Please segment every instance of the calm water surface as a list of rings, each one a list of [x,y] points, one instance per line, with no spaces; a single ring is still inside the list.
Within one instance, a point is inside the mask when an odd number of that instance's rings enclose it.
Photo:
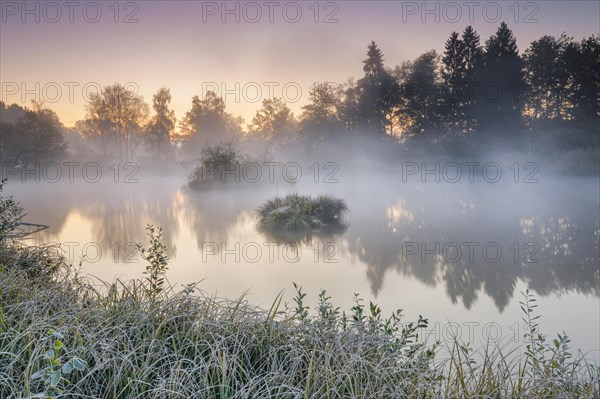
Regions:
[[[171,261],[168,276],[171,283],[182,284],[203,280],[198,287],[219,296],[235,299],[245,291],[250,302],[269,307],[277,294],[285,289],[285,300],[291,303],[294,282],[301,284],[314,300],[321,289],[326,289],[338,306],[347,309],[352,306],[354,292],[381,305],[386,313],[402,307],[408,322],[422,314],[430,320],[429,338],[443,340],[454,332],[477,345],[490,338],[502,336],[504,341],[520,342],[524,333],[518,301],[527,287],[538,296],[543,331],[552,336],[565,329],[577,346],[597,359],[600,346],[599,191],[597,178],[546,177],[536,184],[432,183],[411,182],[394,184],[394,175],[375,179],[357,175],[336,184],[299,183],[293,186],[243,185],[239,188],[192,194],[181,188],[186,177],[147,177],[134,184],[86,183],[9,183],[6,191],[22,203],[27,213],[26,221],[50,225],[49,229],[28,239],[30,243],[58,243],[73,263],[78,264],[84,254],[83,271],[108,281],[118,277],[140,277],[145,263],[135,254],[133,244],[145,241],[144,228],[148,223],[163,227]],[[298,246],[275,242],[257,231],[255,209],[266,199],[289,192],[329,193],[348,201],[347,232],[334,237],[313,237]]]

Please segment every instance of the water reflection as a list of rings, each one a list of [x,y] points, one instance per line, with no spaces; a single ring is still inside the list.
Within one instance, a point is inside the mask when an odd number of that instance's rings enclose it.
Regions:
[[[63,229],[68,218],[75,215],[90,221],[93,242],[106,250],[113,248],[125,249],[136,243],[146,242],[145,227],[149,224],[163,227],[163,236],[170,255],[175,258],[177,251],[177,237],[179,230],[178,210],[182,205],[181,193],[172,187],[163,190],[135,185],[120,185],[116,191],[114,185],[88,184],[83,187],[75,185],[45,184],[44,188],[34,185],[22,185],[9,186],[7,191],[12,192],[27,212],[26,220],[47,224],[50,228],[36,235],[35,240],[43,242],[61,242]],[[41,198],[39,192],[44,192]]]
[[[244,212],[248,211],[248,205],[243,199],[244,197],[240,195],[234,195],[230,192],[216,191],[218,192],[208,192],[198,193],[188,192],[182,193],[184,200],[183,213],[186,223],[195,235],[199,249],[202,249],[205,243],[223,243],[240,239],[239,234],[236,238],[235,226],[239,226],[241,219],[249,216]],[[251,199],[246,198],[247,201]]]
[[[600,278],[598,248],[599,225],[597,203],[574,200],[579,196],[575,191],[568,200],[545,201],[544,192],[536,192],[537,186],[519,196],[500,186],[495,192],[475,192],[466,187],[452,189],[438,185],[407,187],[400,199],[379,195],[375,198],[366,194],[364,198],[356,198],[350,204],[355,218],[347,235],[348,250],[367,265],[367,275],[374,295],[382,290],[386,274],[391,270],[413,277],[430,286],[444,285],[447,295],[454,304],[460,300],[467,309],[473,305],[482,291],[492,298],[500,312],[508,305],[519,279],[527,282],[532,289],[543,295],[574,290],[581,293],[598,295]]]
[[[109,245],[146,242],[145,229],[147,223],[163,227],[163,236],[170,256],[175,257],[177,253],[177,235],[179,231],[179,221],[177,217],[177,211],[181,203],[180,193],[158,191],[149,196],[134,190],[126,190],[108,198],[97,198],[79,208],[79,212],[83,217],[92,221],[94,239],[102,245]]]
[[[395,272],[431,287],[443,287],[451,303],[460,302],[469,310],[483,293],[491,298],[501,312],[514,295],[518,282],[523,281],[533,290],[542,295],[576,292],[588,295],[600,295],[599,245],[600,229],[596,182],[580,181],[576,188],[573,182],[558,182],[548,187],[497,187],[481,191],[475,186],[407,185],[373,195],[369,190],[345,192],[338,186],[336,195],[346,199],[350,210],[349,227],[343,235],[326,237],[325,241],[338,243],[340,262],[358,262],[364,270],[370,291],[376,296],[385,288],[386,274]],[[7,188],[27,210],[27,221],[50,225],[52,229],[39,233],[42,241],[59,241],[67,219],[75,214],[91,222],[93,239],[108,248],[114,243],[145,242],[144,227],[149,223],[163,227],[170,257],[176,261],[180,232],[184,227],[191,231],[201,252],[206,242],[223,243],[246,242],[258,239],[277,241],[277,237],[263,237],[257,230],[255,209],[273,193],[261,190],[223,191],[196,194],[183,191],[177,181],[162,181],[151,185],[109,189],[88,184],[85,189],[48,185],[40,199],[40,186],[12,185]],[[315,236],[299,245],[314,246]],[[321,245],[321,250],[326,257],[329,251]],[[548,201],[550,193],[559,193]]]
[[[308,246],[312,245],[316,242],[323,243],[332,242],[345,233],[348,228],[348,224],[340,223],[328,225],[324,225],[314,229],[306,230],[289,230],[285,228],[270,228],[257,223],[257,230],[269,241],[279,245],[298,246]]]

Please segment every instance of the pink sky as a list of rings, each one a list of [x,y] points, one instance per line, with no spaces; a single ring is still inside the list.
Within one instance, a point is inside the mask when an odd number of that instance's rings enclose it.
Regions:
[[[564,32],[578,40],[600,32],[600,5],[595,1],[404,2],[381,1],[299,2],[277,1],[240,2],[160,1],[115,2],[41,2],[3,1],[0,31],[0,62],[1,100],[26,106],[32,99],[43,100],[68,127],[85,115],[86,93],[112,83],[130,83],[150,104],[153,93],[162,86],[170,87],[173,98],[172,105],[179,120],[189,108],[193,94],[202,96],[204,90],[216,87],[227,103],[228,111],[250,122],[261,101],[271,95],[287,99],[291,108],[298,114],[306,101],[310,84],[319,81],[343,82],[352,76],[360,78],[368,42],[375,40],[384,53],[387,65],[391,67],[431,49],[443,51],[444,42],[453,30],[462,31],[469,23],[474,26],[484,41],[495,31],[501,20],[506,21],[515,34],[521,52],[534,40],[545,34],[558,35]]]

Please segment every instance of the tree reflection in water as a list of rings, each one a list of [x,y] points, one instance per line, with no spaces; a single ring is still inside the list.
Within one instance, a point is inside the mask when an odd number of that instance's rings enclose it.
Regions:
[[[261,235],[257,228],[256,208],[274,193],[250,188],[244,191],[226,190],[196,194],[183,191],[179,183],[174,180],[132,187],[107,188],[100,185],[82,187],[49,185],[42,199],[32,194],[40,188],[13,184],[7,189],[27,210],[27,221],[51,225],[49,230],[38,233],[37,239],[46,242],[58,240],[68,218],[75,213],[91,222],[93,239],[107,249],[112,245],[145,241],[144,228],[148,223],[163,227],[170,257],[176,261],[178,237],[183,226],[192,232],[200,252],[206,242],[225,243],[244,242],[261,236],[263,240],[303,246],[314,245],[315,241],[336,241],[341,262],[357,260],[364,265],[372,294],[377,295],[383,290],[387,273],[394,271],[431,287],[442,286],[452,303],[461,302],[469,310],[483,293],[491,298],[501,312],[513,297],[518,282],[523,281],[533,290],[541,295],[575,292],[587,295],[600,295],[598,194],[593,192],[596,183],[559,181],[545,186],[520,187],[516,185],[484,189],[467,184],[403,185],[382,190],[375,195],[369,190],[351,190],[341,186],[334,187],[335,195],[346,200],[351,211],[347,230],[296,238]],[[491,243],[503,251],[498,261],[491,261],[482,255],[484,245]],[[470,259],[469,244],[475,257]]]

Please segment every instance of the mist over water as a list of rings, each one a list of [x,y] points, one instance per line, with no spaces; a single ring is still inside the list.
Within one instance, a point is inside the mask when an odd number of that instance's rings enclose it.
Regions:
[[[464,337],[478,344],[495,335],[521,342],[523,333],[519,328],[521,292],[528,288],[540,298],[540,312],[545,331],[550,335],[566,330],[582,351],[597,351],[600,320],[597,311],[600,282],[599,260],[600,214],[599,182],[596,177],[563,175],[525,168],[521,157],[501,155],[473,161],[420,160],[370,161],[360,159],[358,149],[350,155],[342,153],[325,158],[284,161],[274,167],[273,183],[265,173],[259,182],[251,183],[242,175],[239,182],[196,193],[184,187],[188,171],[146,172],[142,166],[134,183],[113,182],[110,178],[93,184],[84,180],[31,183],[10,179],[6,189],[27,211],[26,221],[49,225],[48,229],[28,238],[28,243],[57,243],[73,265],[82,262],[82,272],[110,281],[117,277],[139,277],[146,267],[135,251],[134,244],[146,242],[144,227],[149,224],[163,227],[170,260],[169,280],[177,286],[202,280],[199,286],[209,293],[234,299],[247,290],[249,300],[268,307],[281,289],[286,290],[285,301],[291,302],[292,282],[300,284],[314,297],[325,288],[345,310],[351,306],[354,292],[381,305],[386,313],[402,307],[409,321],[421,314],[433,321],[429,334],[436,339],[443,339],[449,323],[458,323]],[[256,209],[263,201],[290,193],[329,194],[347,201],[347,230],[339,235],[317,237],[296,245],[275,242],[258,231]],[[298,179],[297,169],[281,172],[292,161],[303,173]],[[457,179],[456,164],[463,174]]]

